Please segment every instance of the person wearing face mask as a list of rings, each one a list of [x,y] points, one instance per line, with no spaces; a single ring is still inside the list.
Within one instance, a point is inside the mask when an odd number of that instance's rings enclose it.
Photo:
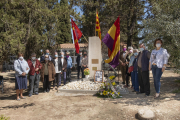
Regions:
[[[83,79],[83,75],[82,64],[82,58],[83,60],[82,56],[82,52],[79,52],[79,54],[76,59],[77,66],[78,72],[77,76],[79,80],[80,69],[82,73],[82,77]]]
[[[129,82],[131,74],[131,73],[128,72],[129,65],[130,59],[133,54],[133,47],[129,46],[128,49],[128,53],[127,51],[125,56],[126,62],[126,85],[123,87],[126,87],[124,88],[129,87],[130,80]]]
[[[135,94],[139,94],[139,88],[138,75],[138,68],[137,61],[138,51],[136,48],[133,52],[133,54],[134,58],[132,63],[133,69],[133,71],[131,73],[131,78],[133,85],[133,87],[134,91],[132,91],[137,93]]]
[[[127,50],[126,45],[123,45],[123,51],[120,52],[119,59],[119,65],[121,72],[122,76],[122,80],[123,80],[122,84],[125,84],[126,78],[126,67],[127,69],[126,65],[126,61],[125,56],[127,51],[126,48]]]
[[[150,88],[149,73],[149,63],[150,55],[151,53],[147,50],[145,48],[144,44],[142,43],[138,46],[140,47],[140,51],[137,58],[138,68],[138,77],[140,89],[140,93],[145,93],[145,96],[149,96],[150,94]]]
[[[152,70],[152,72],[154,80],[154,84],[156,92],[155,96],[154,97],[154,98],[158,98],[160,95],[160,87],[161,85],[160,80],[163,73],[164,72],[168,62],[169,57],[169,53],[168,55],[167,50],[161,47],[163,43],[164,42],[160,39],[156,39],[154,43],[154,47],[156,47],[156,49],[152,50],[151,56],[149,62],[149,70],[153,69]]]
[[[42,62],[42,66],[40,74],[41,74],[41,80],[43,83],[43,88],[44,92],[49,92],[50,91],[50,87],[51,83],[55,78],[55,76],[56,74],[54,65],[52,61],[49,61],[49,56],[47,55],[45,55],[45,60],[46,61]]]
[[[54,65],[56,74],[55,76],[55,80],[53,80],[53,92],[55,89],[55,84],[57,84],[57,90],[58,90],[60,83],[61,85],[60,80],[60,75],[62,70],[62,66],[61,59],[62,58],[58,57],[58,53],[56,51],[55,53],[55,57],[52,61]]]
[[[62,66],[62,71],[60,75],[60,82],[61,84],[61,79],[63,76],[64,86],[66,84],[66,80],[67,76],[66,77],[67,72],[66,74],[67,70],[67,61],[64,56],[64,52],[61,52],[61,66],[62,64],[61,68]]]
[[[28,63],[24,60],[23,55],[22,53],[19,53],[18,56],[19,59],[17,61],[16,59],[14,63],[15,75],[15,86],[17,97],[18,102],[20,99],[25,99],[25,97],[23,95],[23,89],[27,89],[27,74],[28,74],[30,69]],[[19,96],[20,93],[20,98]]]
[[[53,60],[52,59],[52,56],[50,54],[49,49],[46,49],[46,51],[45,55],[44,55],[43,53],[42,57],[41,55],[40,62],[44,62],[45,61],[45,57],[46,54],[47,55],[49,56],[49,61]]]
[[[82,60],[82,65],[83,73],[83,77],[81,78],[85,78],[84,71],[88,66],[88,61],[87,54],[84,54],[84,56]]]
[[[71,81],[71,75],[72,63],[72,59],[69,54],[70,54],[70,52],[66,52],[66,56],[67,66],[67,75],[66,73],[67,77],[67,79],[70,83]]]
[[[34,90],[34,94],[36,95],[40,94],[38,93],[39,91],[39,83],[40,77],[39,70],[41,70],[42,66],[39,60],[36,59],[36,54],[34,53],[31,54],[31,59],[28,59],[27,61],[30,68],[29,75],[29,97],[31,97],[33,93],[33,89]]]

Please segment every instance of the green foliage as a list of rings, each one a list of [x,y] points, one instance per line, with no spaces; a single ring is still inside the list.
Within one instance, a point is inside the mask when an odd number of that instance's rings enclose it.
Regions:
[[[0,118],[0,120],[10,120],[10,118],[8,117],[3,116],[5,115],[1,115]]]
[[[156,1],[152,0],[150,2],[152,6],[151,7],[152,15],[149,16],[148,19],[144,20],[143,22],[145,27],[144,30],[145,37],[144,42],[146,42],[148,47],[150,50],[155,49],[153,45],[154,40],[158,38],[161,38],[163,41],[163,48],[167,49],[168,53],[170,54],[169,63],[173,68],[175,65],[175,71],[176,73],[180,73],[179,68],[180,70],[180,44],[179,40],[180,36],[179,30],[180,32],[179,20],[180,22],[180,15],[179,17],[180,12],[179,10],[180,8],[179,3],[180,5],[180,1],[173,1],[165,0],[161,1],[159,0],[155,2]]]

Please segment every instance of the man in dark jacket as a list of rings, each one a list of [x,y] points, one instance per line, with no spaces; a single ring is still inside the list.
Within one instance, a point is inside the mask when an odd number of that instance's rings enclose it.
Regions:
[[[82,58],[83,60],[82,56],[82,52],[80,52],[76,59],[77,64],[78,74],[77,75],[79,80],[80,69],[82,72],[82,77],[83,79],[83,75],[82,62]]]
[[[44,56],[44,54],[41,56],[40,61],[41,62],[45,61],[45,56],[46,55],[50,56],[49,57],[49,61],[53,60],[52,59],[52,55],[51,57],[50,53],[48,48],[46,51],[46,53]]]
[[[138,66],[138,77],[140,88],[140,93],[145,93],[146,96],[149,96],[150,94],[150,88],[149,73],[149,63],[150,55],[151,53],[147,50],[145,50],[145,47],[143,43],[142,43],[139,45],[140,49],[140,53],[139,53],[137,58]]]
[[[30,69],[29,74],[29,97],[31,97],[33,93],[33,89],[34,87],[34,91],[35,95],[38,95],[39,87],[40,76],[39,71],[42,67],[42,66],[39,60],[36,59],[36,54],[34,53],[31,54],[31,59],[28,59],[27,62],[29,66]]]

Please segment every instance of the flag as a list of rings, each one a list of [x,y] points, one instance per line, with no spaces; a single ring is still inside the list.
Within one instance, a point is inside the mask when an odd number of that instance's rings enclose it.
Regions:
[[[110,49],[111,53],[110,57],[108,58],[110,59],[105,60],[105,63],[108,63],[114,68],[119,65],[119,61],[120,49],[120,21],[119,16],[112,26],[106,35],[103,39],[102,42],[104,42],[109,49]]]
[[[80,49],[78,42],[79,38],[80,39],[82,35],[82,33],[78,27],[72,19],[71,18],[71,22],[73,31],[74,45],[75,44],[76,53],[79,53],[79,49]]]
[[[98,12],[96,12],[96,31],[98,31],[98,35],[101,41],[101,32],[100,25],[99,21]]]

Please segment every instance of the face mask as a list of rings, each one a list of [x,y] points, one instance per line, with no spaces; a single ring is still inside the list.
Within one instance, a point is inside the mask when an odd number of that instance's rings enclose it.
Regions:
[[[132,50],[128,51],[131,53],[134,51]]]
[[[69,58],[69,55],[65,56],[68,58]]]
[[[36,58],[37,57],[32,57],[32,60],[35,60]]]
[[[82,53],[79,54],[82,55]]]
[[[126,48],[123,48],[123,51],[126,51]]]
[[[49,53],[46,53],[46,55],[49,55]]]
[[[55,55],[55,57],[58,57],[58,55]]]
[[[23,60],[23,57],[19,57],[20,60]]]
[[[48,59],[50,58],[45,58],[46,61],[50,60]]]
[[[139,54],[137,52],[133,54],[136,56]]]
[[[158,43],[157,42],[156,47],[160,48],[158,47],[161,47],[161,45],[162,44]]]
[[[64,55],[62,55],[60,56],[64,58]]]
[[[140,48],[141,53],[144,49],[145,48]]]

